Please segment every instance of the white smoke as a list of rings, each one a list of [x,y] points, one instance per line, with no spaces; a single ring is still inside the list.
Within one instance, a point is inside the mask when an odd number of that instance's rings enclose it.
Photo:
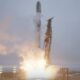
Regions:
[[[16,51],[17,54],[18,51],[20,46],[23,46],[23,44],[28,43],[30,43],[27,45],[31,45],[29,44],[33,45],[34,41],[34,37],[32,36],[34,36],[33,21],[31,21],[31,19],[34,20],[31,18],[30,20],[29,18],[29,17],[24,18],[20,17],[15,18],[11,17],[8,16],[8,17],[3,18],[0,22],[0,54],[4,54],[13,53]]]

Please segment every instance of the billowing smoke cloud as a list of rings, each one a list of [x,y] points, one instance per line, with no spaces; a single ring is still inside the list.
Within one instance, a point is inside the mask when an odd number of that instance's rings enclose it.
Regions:
[[[11,36],[13,35],[8,34],[8,30],[10,26],[9,26],[11,21],[11,17],[6,17],[0,21],[0,54],[5,54],[10,53],[12,51],[8,52],[10,51],[8,50],[12,50],[10,49],[9,48],[7,44],[9,41],[11,43],[15,41],[15,37]]]
[[[2,54],[6,54],[7,52],[6,53],[7,49],[3,44],[2,46],[0,43],[0,53]]]
[[[15,53],[13,52],[19,53],[19,50],[22,50],[24,44],[28,46],[29,45],[30,46],[34,46],[34,36],[33,38],[34,34],[34,30],[33,28],[34,24],[33,21],[30,20],[34,20],[32,18],[30,19],[29,17],[23,18],[25,17],[19,17],[15,18],[11,17],[7,16],[9,17],[6,17],[0,21],[0,54],[2,54]]]

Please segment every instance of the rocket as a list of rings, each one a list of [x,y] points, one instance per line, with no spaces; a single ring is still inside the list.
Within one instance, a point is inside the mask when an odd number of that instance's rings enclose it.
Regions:
[[[35,23],[35,41],[36,47],[40,48],[40,38],[41,26],[41,4],[39,0],[36,5],[36,10]]]
[[[44,57],[46,60],[47,64],[51,63],[50,62],[50,58],[49,60],[50,55],[49,57],[51,49],[52,35],[52,26],[51,25],[53,17],[51,18],[48,19],[48,20],[46,33],[45,33],[44,46],[45,53]],[[41,48],[40,45],[40,38],[41,34],[40,36],[41,30],[41,4],[39,0],[36,5],[36,14],[35,19],[36,17],[35,24],[35,37],[36,41],[35,39],[36,42],[35,43],[37,48]]]

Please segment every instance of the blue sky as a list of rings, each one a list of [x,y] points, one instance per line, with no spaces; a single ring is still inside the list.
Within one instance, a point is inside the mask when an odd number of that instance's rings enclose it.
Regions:
[[[52,49],[51,56],[51,60],[54,64],[63,65],[61,66],[76,67],[80,68],[80,30],[79,32],[80,28],[80,0],[38,0],[41,2],[42,10],[42,23],[43,29],[47,22],[46,22],[48,18],[53,16],[54,18],[53,22],[52,23],[53,32]],[[3,64],[8,62],[8,64],[15,64],[19,63],[15,61],[18,58],[16,53],[15,55],[15,49],[14,47],[17,43],[17,45],[21,45],[29,42],[33,40],[34,22],[34,18],[36,13],[34,12],[36,11],[35,9],[37,0],[0,0],[0,54],[1,52],[0,59],[0,63],[2,63]],[[10,59],[13,58],[13,55],[15,60],[12,60],[12,62],[9,62]],[[8,53],[7,55],[3,55],[1,54],[5,54]]]

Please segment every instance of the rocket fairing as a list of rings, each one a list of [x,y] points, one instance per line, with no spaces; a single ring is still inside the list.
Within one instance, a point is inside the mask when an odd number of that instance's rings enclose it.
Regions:
[[[36,7],[36,11],[37,13],[41,13],[41,4],[38,0]]]
[[[38,1],[36,5],[36,11],[35,24],[35,38],[36,39],[35,42],[36,40],[35,44],[36,42],[36,47],[40,48],[40,37],[41,25],[41,3]]]

